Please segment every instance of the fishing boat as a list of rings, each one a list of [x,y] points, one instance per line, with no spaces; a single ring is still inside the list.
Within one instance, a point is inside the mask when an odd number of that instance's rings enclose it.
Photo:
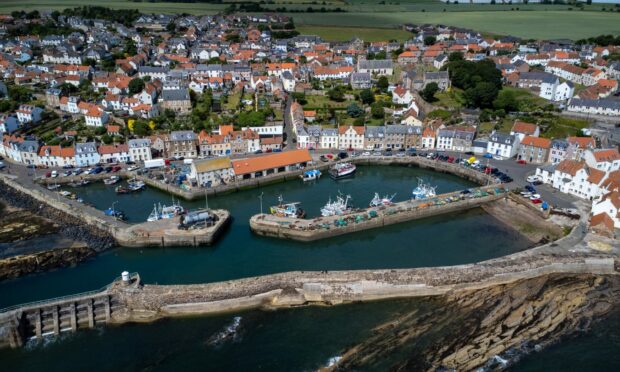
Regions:
[[[281,217],[298,218],[302,218],[305,216],[305,212],[300,206],[301,202],[284,203],[282,196],[278,197],[279,204],[276,206],[271,206],[270,209],[271,214]]]
[[[125,220],[125,216],[123,212],[119,210],[117,210],[112,207],[110,207],[104,211],[104,213],[106,216],[110,216],[115,218],[119,220]]]
[[[333,179],[339,179],[347,177],[354,175],[356,168],[355,164],[347,162],[339,163],[331,167],[329,171],[330,175]]]
[[[117,183],[122,179],[118,176],[115,175],[103,180],[104,184],[107,185],[112,185]]]
[[[162,219],[169,219],[183,214],[187,211],[181,205],[173,201],[173,204],[169,206],[159,204],[155,204],[153,210],[150,214],[147,219],[148,223]]]
[[[312,170],[305,171],[301,176],[300,174],[300,176],[304,182],[316,180],[320,178],[322,174],[320,170],[316,169]]]
[[[332,202],[330,198],[325,206],[321,208],[321,216],[326,217],[337,215],[341,215],[349,213],[353,209],[348,204],[351,198],[348,194],[344,199],[341,195],[337,197],[336,201]]]
[[[436,195],[435,187],[430,186],[430,184],[425,184],[422,179],[418,178],[418,183],[417,187],[413,190],[412,194],[412,198],[415,199],[424,199],[429,198],[437,196]]]
[[[132,191],[140,191],[146,188],[145,182],[137,180],[134,179],[128,182],[128,188]]]
[[[69,197],[73,194],[70,192],[64,190],[59,192],[60,195],[65,197]]]
[[[369,205],[370,207],[387,206],[395,204],[392,201],[396,194],[394,194],[390,197],[386,195],[382,198],[380,197],[378,193],[375,193],[373,198],[370,202]]]
[[[60,185],[56,184],[52,185],[48,185],[47,188],[49,190],[55,190],[61,187]]]

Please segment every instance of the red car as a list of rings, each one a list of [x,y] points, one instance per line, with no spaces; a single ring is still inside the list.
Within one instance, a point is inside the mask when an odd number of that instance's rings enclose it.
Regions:
[[[516,163],[521,164],[526,164],[526,161],[522,159],[516,161],[518,162]]]
[[[537,204],[541,204],[542,202],[542,200],[540,199],[535,199],[531,200],[532,203]]]

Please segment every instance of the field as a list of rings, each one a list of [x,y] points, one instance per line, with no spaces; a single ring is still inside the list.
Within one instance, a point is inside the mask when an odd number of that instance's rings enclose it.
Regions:
[[[329,13],[323,14],[311,13],[291,14],[295,19],[296,25],[323,25],[328,26],[335,25],[353,27],[396,27],[405,23],[422,24],[426,23],[451,25],[470,28],[482,32],[516,36],[524,38],[566,38],[577,39],[604,34],[620,34],[620,13],[583,11],[557,11],[504,11],[472,12],[423,12],[383,13],[349,13],[345,14]]]
[[[293,17],[297,26],[325,26],[359,28],[367,28],[366,39],[374,38],[375,29],[395,29],[406,23],[421,24],[425,23],[450,25],[465,27],[489,34],[512,35],[524,38],[569,38],[576,39],[603,34],[620,34],[620,13],[609,11],[614,4],[599,4],[587,5],[584,11],[574,10],[568,5],[520,4],[446,4],[436,0],[402,0],[395,2],[375,0],[326,0],[324,6],[322,1],[304,0],[275,0],[273,4],[262,4],[266,8],[273,9],[284,6],[288,9],[327,8],[341,7],[348,13],[285,13]],[[122,0],[93,0],[86,2],[82,0],[0,0],[0,13],[8,13],[15,10],[41,10],[60,9],[85,5],[99,5],[120,9],[136,9],[148,13],[171,13],[214,14],[223,10],[232,3],[241,0],[224,0],[224,4],[195,3],[137,2]],[[352,30],[342,30],[343,36],[331,28],[322,32],[333,40],[347,39],[344,35],[351,35]],[[605,7],[608,11],[600,11]],[[357,34],[364,33],[360,29]]]
[[[393,40],[404,41],[412,37],[412,33],[399,29],[375,28],[345,27],[324,26],[300,26],[296,28],[301,34],[308,35],[317,35],[327,41],[347,41],[357,37],[368,42]]]

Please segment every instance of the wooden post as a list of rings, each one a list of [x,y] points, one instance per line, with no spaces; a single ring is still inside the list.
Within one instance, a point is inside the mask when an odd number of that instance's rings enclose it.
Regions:
[[[93,300],[91,299],[90,298],[87,302],[87,308],[88,324],[89,328],[94,328],[95,324],[94,313]]]

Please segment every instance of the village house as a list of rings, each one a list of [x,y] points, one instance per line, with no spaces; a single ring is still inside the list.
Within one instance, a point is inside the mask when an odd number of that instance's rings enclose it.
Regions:
[[[518,120],[516,120],[513,125],[511,129],[510,134],[518,137],[520,142],[527,136],[538,137],[540,133],[539,127],[535,124],[525,122]]]
[[[375,76],[391,76],[393,73],[393,64],[392,60],[367,60],[359,59],[357,65],[357,72],[362,73],[368,73]]]
[[[364,145],[364,134],[365,126],[340,126],[338,129],[338,147],[340,150],[359,149],[363,149]]]
[[[100,145],[98,148],[98,152],[100,156],[100,162],[105,163],[124,163],[130,160],[129,149],[127,144],[118,144],[116,145]]]
[[[190,97],[188,89],[166,89],[162,91],[161,100],[161,105],[163,109],[169,109],[173,111],[178,114],[188,114],[191,110],[191,104]]]
[[[489,138],[487,150],[488,153],[499,156],[503,158],[511,158],[516,155],[519,143],[519,137],[516,135],[500,133],[500,132],[493,131]]]
[[[151,141],[147,138],[142,139],[131,139],[127,142],[129,154],[129,160],[135,162],[143,162],[152,159],[151,146]]]
[[[43,111],[40,107],[29,105],[21,104],[16,112],[18,121],[22,124],[29,123],[38,123],[41,119]]]
[[[529,135],[523,138],[520,142],[517,159],[527,161],[528,163],[541,164],[546,163],[549,158],[549,153],[551,146],[551,140]]]
[[[436,135],[432,128],[428,127],[426,127],[423,132],[422,134],[421,143],[421,148],[424,149],[434,149],[435,147],[435,143]]]
[[[100,155],[99,155],[96,143],[92,142],[86,143],[75,143],[74,148],[75,166],[80,167],[85,167],[94,165],[100,163],[101,159]]]
[[[173,131],[165,137],[164,142],[166,157],[175,158],[196,158],[197,154],[198,140],[197,136],[194,132],[185,130],[186,131]]]
[[[74,157],[75,152],[73,147],[69,147],[65,148],[58,146],[42,146],[39,150],[38,157],[38,161],[37,165],[44,165],[50,167],[62,167],[68,165],[74,166],[76,165]]]
[[[198,185],[202,187],[208,187],[206,188],[215,187],[233,181],[235,176],[233,169],[232,163],[229,157],[221,157],[219,158],[211,159],[195,160],[192,164],[190,169],[189,178],[194,181]]]

